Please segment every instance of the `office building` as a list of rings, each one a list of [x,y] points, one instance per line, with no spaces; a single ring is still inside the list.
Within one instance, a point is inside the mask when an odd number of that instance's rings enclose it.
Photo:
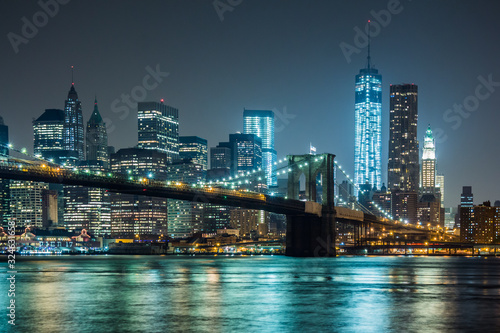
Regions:
[[[111,193],[111,233],[112,237],[143,237],[156,237],[156,239],[162,235],[167,235],[167,199],[163,198],[151,197],[120,193]],[[111,155],[111,169],[113,173],[119,174],[131,178],[148,178],[158,180],[166,180],[166,167],[168,158],[166,153],[151,149],[128,148],[118,150],[116,153]]]
[[[224,168],[230,170],[231,168],[231,162],[232,158],[231,153],[231,149],[230,147],[220,146],[220,145],[216,147],[212,147],[210,150],[211,156],[211,164],[210,164],[212,169],[217,169]]]
[[[229,135],[229,142],[232,149],[232,161],[231,166],[233,175],[240,175],[257,170],[262,168],[262,140],[257,136],[253,134],[242,134],[238,133]]]
[[[34,141],[34,151],[35,155],[58,164],[76,165],[79,157],[78,152],[73,150],[65,150],[65,132],[67,128],[66,121],[66,116],[64,110],[54,109],[46,109],[42,115],[33,121]]]
[[[199,196],[195,196],[192,201],[187,201],[171,199],[167,199],[168,205],[168,235],[173,238],[186,238],[203,231],[203,210],[204,204],[207,200],[201,193]],[[186,159],[175,162],[171,165],[167,166],[167,181],[180,182],[184,184],[196,184],[204,179],[204,173],[203,166]]]
[[[253,134],[257,136],[261,139],[262,161],[262,166],[267,182],[267,186],[277,186],[276,166],[277,156],[274,144],[274,112],[269,110],[244,110],[243,119],[244,117],[244,134]]]
[[[84,161],[84,135],[83,116],[81,102],[79,99],[73,83],[72,84],[67,99],[65,102],[64,115],[63,150],[74,152],[76,152],[77,161]]]
[[[196,136],[179,136],[179,159],[184,160],[191,160],[195,164],[201,165],[204,171],[206,172],[208,168],[208,157],[207,140]]]
[[[44,193],[48,188],[48,184],[44,183],[27,181],[12,181],[10,185],[10,208],[11,218],[17,227],[26,226],[32,226],[42,228],[44,225],[43,217],[44,203],[43,201],[44,197]]]
[[[93,165],[102,165],[106,170],[109,166],[108,141],[106,126],[100,114],[98,107],[97,100],[95,100],[94,109],[90,118],[87,123],[86,142],[86,160]]]
[[[109,236],[111,233],[111,209],[110,194],[106,189],[78,186],[70,186],[66,185],[64,188],[64,224],[67,229],[72,231],[79,232],[84,229],[95,236]],[[103,166],[104,161],[93,161],[94,164],[87,162],[82,163],[77,168],[82,172],[90,171],[95,172],[99,171],[104,173],[108,170]]]
[[[441,203],[441,207],[444,207],[445,191],[445,184],[444,175],[442,174],[436,174],[436,187],[439,191]]]
[[[267,235],[269,231],[270,219],[270,213],[265,211],[260,210],[244,209],[234,209],[230,211],[230,224],[231,228],[239,230],[239,235],[243,237],[252,237],[259,236],[263,237]]]
[[[467,220],[471,217],[467,217],[467,214],[469,214],[473,212],[470,210],[465,210],[464,213],[465,215],[462,214],[462,208],[470,208],[474,207],[473,198],[472,187],[470,186],[463,186],[462,192],[461,194],[460,203],[458,206],[458,212],[455,225],[455,228],[462,230],[461,227],[462,222],[462,218],[465,217]]]
[[[149,149],[154,149],[167,155],[167,163],[171,163],[175,160],[179,159],[179,122],[178,109],[164,104],[162,99],[160,103],[154,102],[142,102],[138,103],[138,148]]]
[[[417,207],[419,184],[419,150],[417,136],[418,104],[417,103],[418,89],[417,85],[412,84],[390,85],[390,127],[389,150],[388,173],[388,188],[392,194],[392,216],[396,219],[406,221],[413,224],[417,223]]]
[[[6,227],[8,226],[8,221],[10,217],[10,192],[9,188],[10,184],[10,179],[0,179],[0,220],[1,226]],[[9,143],[9,139],[8,126],[5,125],[2,117],[0,117],[0,161],[8,159],[9,155],[9,148],[8,150]]]
[[[377,70],[371,66],[370,51],[368,46],[368,51],[367,66],[356,75],[355,88],[355,142],[354,181],[356,185],[360,186],[368,183],[373,188],[380,189],[382,184],[381,173],[381,162],[382,100],[382,77]],[[355,194],[357,197],[357,190]]]

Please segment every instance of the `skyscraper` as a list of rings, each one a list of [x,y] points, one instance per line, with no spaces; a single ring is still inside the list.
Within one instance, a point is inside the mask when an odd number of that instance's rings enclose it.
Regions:
[[[146,149],[155,149],[167,155],[167,161],[169,164],[179,158],[179,134],[178,130],[179,124],[178,109],[172,107],[164,104],[162,99],[160,103],[154,102],[142,102],[138,103],[138,147]]]
[[[39,182],[23,181],[12,181],[10,185],[10,199],[11,219],[15,222],[16,226],[28,226],[43,227],[43,203],[44,191],[48,189],[48,184]]]
[[[135,237],[135,235],[153,235],[158,236],[167,234],[167,199],[161,198],[128,194],[120,193],[111,193],[111,235],[114,237],[118,236],[127,237]],[[166,179],[166,162],[167,158],[166,154],[157,150],[149,149],[128,148],[118,150],[116,153],[111,155],[111,168],[113,173],[118,173],[130,177],[152,178],[160,181]]]
[[[417,124],[418,112],[417,103],[418,89],[417,85],[412,84],[390,85],[390,127],[389,150],[388,173],[388,187],[391,192],[392,215],[396,218],[413,224],[417,223],[417,208],[419,184],[419,150],[417,136]]]
[[[276,166],[275,163],[277,159],[277,154],[274,145],[274,112],[269,110],[244,110],[244,133],[257,135],[262,141],[262,169],[265,170],[265,175],[267,179],[267,186],[277,186]]]
[[[378,74],[378,70],[372,67],[370,61],[370,49],[368,45],[367,66],[356,75],[355,92],[355,149],[354,174],[355,184],[359,186],[368,183],[379,190],[382,184],[381,173],[381,134],[382,124],[381,120],[382,108],[382,76]]]
[[[472,207],[474,206],[473,201],[473,195],[471,186],[463,186],[463,188],[461,196],[461,207]]]
[[[232,174],[235,175],[241,174],[262,168],[262,142],[261,138],[253,134],[245,134],[237,133],[229,135],[229,141],[232,151]]]
[[[106,126],[100,114],[98,109],[97,100],[95,99],[94,109],[90,118],[87,123],[86,142],[86,160],[94,164],[100,163],[104,168],[108,168],[109,164],[108,145],[108,139],[107,135]]]
[[[75,166],[79,157],[78,152],[73,150],[65,150],[64,143],[65,138],[66,120],[65,112],[63,110],[55,109],[46,109],[42,115],[33,121],[34,141],[34,154],[48,160],[52,160],[59,164],[68,163]]]
[[[229,148],[229,143],[221,143],[223,144],[227,144],[227,146],[219,144],[217,147],[211,147],[210,152],[210,169],[226,169],[230,170],[231,168],[232,155],[232,151],[230,147]]]
[[[65,102],[64,114],[65,118],[64,126],[63,145],[63,150],[73,151],[77,153],[79,162],[84,160],[84,133],[83,120],[82,107],[73,83],[72,84],[67,99]]]
[[[168,233],[171,238],[182,238],[187,237],[202,231],[203,227],[202,223],[204,202],[205,197],[201,196],[192,201],[187,201],[171,199],[167,199],[168,205]],[[193,163],[193,159],[189,161],[184,160],[175,162],[167,167],[168,180],[185,184],[195,184],[204,179],[204,172],[202,164]]]
[[[64,223],[66,228],[73,231],[80,231],[84,229],[88,230],[92,235],[99,236],[110,235],[111,229],[110,194],[106,189],[98,188],[64,185]],[[91,162],[83,162],[77,167],[82,172],[88,171],[97,172],[106,172],[107,170],[101,161],[93,161]]]
[[[9,191],[10,179],[0,179],[0,220],[1,226],[7,227],[10,214],[10,189]],[[9,151],[8,147],[9,143],[8,126],[5,125],[2,117],[0,117],[0,160],[7,160],[9,156]]]
[[[438,188],[440,193],[441,205],[441,207],[444,207],[445,191],[445,184],[444,175],[442,174],[436,174],[436,188]]]
[[[429,125],[425,135],[424,142],[422,160],[422,189],[424,193],[434,193],[436,186],[436,168],[435,145],[434,140],[432,135],[432,131]]]
[[[208,161],[207,144],[207,140],[196,136],[179,136],[179,159],[188,159],[192,161],[192,163],[202,165],[204,171],[208,170]]]
[[[464,229],[461,229],[463,224],[469,225],[469,223],[473,217],[473,206],[474,208],[472,188],[471,186],[463,186],[463,191],[462,189],[460,204],[458,207],[458,221],[459,223],[454,226],[462,231]]]

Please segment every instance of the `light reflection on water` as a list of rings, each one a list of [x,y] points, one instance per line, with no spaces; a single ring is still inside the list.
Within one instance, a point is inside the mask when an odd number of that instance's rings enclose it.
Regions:
[[[500,258],[428,257],[348,257],[326,258],[247,257],[118,256],[81,257],[34,257],[18,259],[16,287],[16,332],[158,332],[299,331],[392,332],[494,331],[500,328]],[[0,321],[0,332],[7,331],[7,320]],[[0,290],[8,291],[7,280],[1,280]],[[6,292],[0,292],[3,305],[8,303]]]

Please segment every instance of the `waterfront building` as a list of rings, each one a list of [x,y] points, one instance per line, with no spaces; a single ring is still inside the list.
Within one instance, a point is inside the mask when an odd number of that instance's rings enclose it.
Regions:
[[[19,227],[29,226],[42,227],[44,226],[43,213],[44,201],[43,203],[44,193],[48,188],[48,184],[39,182],[23,181],[12,181],[10,184],[10,212],[12,221]]]
[[[111,203],[111,235],[114,237],[160,237],[167,234],[167,199],[161,198],[120,193],[111,193],[110,197]],[[166,181],[166,167],[168,158],[167,154],[158,150],[134,148],[119,149],[116,153],[111,155],[111,169],[113,173],[122,175],[129,178],[148,178],[162,181]]]
[[[467,242],[479,244],[497,244],[500,240],[500,207],[492,207],[490,202],[486,201],[481,205],[471,207],[467,205],[462,206],[460,209],[460,219],[461,223],[460,230],[460,242]]]
[[[109,236],[111,232],[111,209],[110,194],[106,189],[78,186],[64,186],[64,224],[67,230],[78,232],[84,229],[97,236]],[[94,164],[88,162],[82,163],[76,168],[81,172],[100,172],[104,173],[108,170],[103,167],[103,161],[93,161]]]
[[[270,213],[265,211],[260,210],[246,209],[234,209],[230,211],[230,224],[231,228],[239,230],[239,235],[248,237],[257,236],[266,237],[269,231],[270,221]]]
[[[203,231],[203,210],[205,199],[202,194],[199,197],[195,197],[193,201],[187,201],[171,199],[167,199],[168,205],[168,235],[173,238],[186,238]],[[167,166],[167,181],[180,182],[184,184],[196,184],[204,179],[204,174],[203,165],[195,163],[193,163],[193,159],[187,159],[174,162],[172,165]]]

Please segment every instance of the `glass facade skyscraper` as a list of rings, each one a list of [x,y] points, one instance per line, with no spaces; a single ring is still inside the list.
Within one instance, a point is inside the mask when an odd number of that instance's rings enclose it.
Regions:
[[[8,220],[10,216],[10,189],[9,191],[10,179],[0,179],[0,221],[3,227],[8,227]],[[7,160],[9,156],[9,152],[8,145],[9,143],[8,126],[5,125],[2,117],[0,117],[0,160]]]
[[[390,85],[390,130],[388,162],[388,187],[391,191],[397,189],[409,192],[418,192],[419,184],[419,150],[417,136],[418,104],[418,86],[413,84]]]
[[[262,140],[257,136],[253,134],[243,134],[238,133],[229,135],[229,142],[232,149],[232,175],[239,175],[247,173],[262,167]]]
[[[380,189],[382,184],[381,175],[381,136],[382,124],[381,120],[382,106],[382,78],[377,69],[371,68],[369,61],[367,68],[361,69],[358,75],[356,75],[355,94],[355,150],[354,173],[355,183],[359,186],[369,183],[372,188]]]
[[[49,160],[53,159],[55,163],[61,164],[68,160],[77,160],[78,156],[77,152],[64,150],[64,146],[66,122],[65,112],[63,110],[55,109],[46,109],[42,115],[33,121],[34,141],[34,154]]]
[[[112,237],[135,237],[135,235],[167,235],[167,198],[162,198],[123,193],[111,193],[111,233]],[[162,181],[166,179],[166,154],[153,149],[124,148],[111,155],[110,162],[112,172],[135,178],[139,177],[150,178]]]
[[[276,166],[275,163],[277,159],[277,154],[274,145],[274,112],[269,110],[244,110],[244,133],[257,135],[262,141],[262,167],[265,171],[265,174],[268,186],[277,186]]]
[[[77,157],[79,161],[84,161],[84,133],[83,120],[82,107],[73,83],[72,83],[65,105],[64,113],[65,115],[63,149],[69,151],[73,151],[77,153]]]
[[[204,171],[208,170],[208,157],[207,140],[196,136],[179,136],[179,159],[189,159],[193,163],[202,165]]]
[[[138,103],[138,147],[146,149],[155,149],[167,155],[167,163],[171,163],[179,158],[179,124],[178,109],[163,104],[163,99],[160,103],[154,102],[142,102]]]
[[[87,123],[86,142],[86,159],[94,164],[99,163],[105,168],[109,168],[108,141],[107,133],[106,129],[106,125],[103,120],[98,109],[97,100],[95,102],[94,109],[90,118]]]

